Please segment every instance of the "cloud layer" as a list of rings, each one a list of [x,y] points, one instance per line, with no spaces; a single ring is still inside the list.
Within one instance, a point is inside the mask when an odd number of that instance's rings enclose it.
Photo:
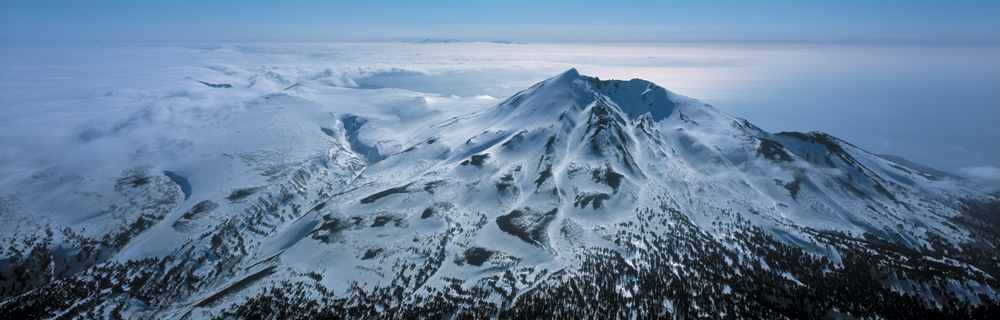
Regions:
[[[959,174],[971,179],[1000,186],[1000,168],[991,166],[977,166],[975,167],[967,167],[959,169]]]
[[[223,125],[232,112],[238,112],[246,101],[298,85],[356,88],[396,87],[422,92],[504,98],[543,79],[574,67],[586,75],[617,79],[644,78],[670,90],[708,102],[731,115],[744,118],[769,131],[825,131],[873,152],[899,155],[946,171],[1000,163],[1000,145],[990,137],[1000,136],[1000,129],[989,120],[1000,117],[995,105],[1000,102],[997,54],[1000,48],[988,47],[842,46],[809,45],[620,45],[514,45],[479,43],[433,44],[393,43],[332,43],[328,44],[284,44],[179,46],[14,46],[1,51],[0,108],[0,167],[43,165],[74,145],[98,143],[101,137],[125,136],[143,123],[174,124],[160,129],[183,133],[192,125]],[[233,85],[232,90],[215,90],[198,82]],[[934,150],[957,150],[946,154]]]

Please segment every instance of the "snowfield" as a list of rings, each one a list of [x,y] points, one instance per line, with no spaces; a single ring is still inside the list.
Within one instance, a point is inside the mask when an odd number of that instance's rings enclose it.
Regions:
[[[130,79],[80,84],[78,91],[36,90],[5,97],[4,135],[0,168],[0,313],[28,318],[442,318],[586,318],[594,316],[700,318],[908,318],[930,316],[985,318],[1000,311],[1000,201],[975,183],[938,175],[882,158],[822,132],[769,132],[704,103],[643,80],[600,80],[571,69],[507,97],[441,95],[388,88],[368,88],[351,81],[358,74],[320,68],[318,73],[280,67],[279,52],[239,66],[226,63],[227,51],[166,48],[204,63],[203,68],[179,68],[133,54],[123,61],[143,70]],[[60,95],[42,105],[32,104],[40,94]],[[91,78],[67,68],[67,77]]]

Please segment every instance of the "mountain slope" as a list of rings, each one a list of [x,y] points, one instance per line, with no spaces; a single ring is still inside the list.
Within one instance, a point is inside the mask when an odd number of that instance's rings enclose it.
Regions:
[[[164,200],[136,200],[120,207],[141,208],[156,202],[159,214],[131,224],[121,242],[102,244],[68,234],[41,237],[31,258],[5,259],[6,270],[39,270],[50,278],[12,285],[2,310],[44,316],[92,314],[181,318],[284,317],[400,317],[522,318],[533,316],[580,318],[609,313],[623,318],[652,315],[685,318],[773,318],[961,316],[981,318],[998,312],[1000,266],[997,249],[1000,201],[993,197],[883,159],[827,134],[786,132],[772,134],[696,100],[678,95],[644,80],[599,80],[569,70],[477,113],[455,117],[424,116],[396,122],[387,110],[338,109],[330,123],[310,132],[310,148],[328,148],[329,152],[283,166],[262,168],[253,185],[222,184],[183,189],[180,180],[146,171],[120,178],[126,196],[145,194],[142,181],[155,181]],[[260,108],[311,108],[315,88],[300,86],[259,100]],[[104,257],[80,261],[63,274],[46,262],[90,246]],[[252,166],[262,154],[242,156]],[[76,298],[56,302],[61,294]]]

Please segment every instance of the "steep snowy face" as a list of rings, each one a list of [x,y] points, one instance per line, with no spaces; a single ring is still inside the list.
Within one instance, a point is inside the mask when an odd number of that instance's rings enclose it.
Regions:
[[[1,305],[6,310],[55,315],[80,305],[138,316],[208,318],[279,314],[293,310],[303,317],[433,317],[456,316],[516,318],[561,314],[580,319],[604,313],[713,318],[721,314],[757,318],[880,317],[928,315],[976,316],[997,307],[1000,270],[998,199],[941,178],[905,168],[824,133],[770,133],[694,99],[680,96],[644,80],[601,80],[581,75],[573,68],[477,113],[444,119],[418,109],[406,124],[399,112],[347,107],[328,112],[330,122],[313,129],[330,150],[326,155],[294,163],[258,165],[253,179],[184,188],[144,171],[120,179],[125,194],[146,194],[152,191],[134,186],[142,179],[169,190],[169,198],[156,201],[159,214],[139,223],[145,232],[124,233],[114,245],[91,249],[113,257],[88,260],[58,275],[72,281],[26,281]],[[319,89],[301,86],[259,100],[258,109],[304,108]],[[46,302],[40,298],[69,290],[68,283],[95,287],[100,294],[75,296],[73,303]],[[273,153],[240,155],[249,164]],[[76,239],[67,246],[92,246],[91,241]],[[74,250],[59,252],[71,262]],[[52,260],[31,258],[32,266]]]
[[[729,199],[748,203],[744,210],[755,212],[763,220],[811,229],[846,231],[871,234],[913,247],[925,247],[933,236],[968,240],[966,232],[954,232],[946,220],[960,215],[957,197],[982,194],[938,183],[936,178],[888,162],[823,133],[768,133],[741,119],[733,118],[702,102],[675,94],[643,80],[608,81],[582,76],[572,69],[513,96],[490,109],[470,117],[453,119],[426,132],[424,139],[438,140],[447,161],[437,162],[437,166],[473,163],[477,174],[496,176],[504,172],[509,179],[499,184],[512,186],[512,190],[555,195],[550,201],[565,205],[579,199],[603,199],[593,203],[596,209],[603,201],[631,203],[649,195],[637,190],[668,189],[672,197],[696,199],[698,210],[721,206],[702,198]],[[607,211],[631,212],[641,205],[626,206]],[[592,182],[581,179],[580,172],[591,172]],[[516,203],[533,197],[517,196],[510,201]],[[588,188],[594,181],[609,188]],[[399,158],[413,160],[402,153]]]
[[[617,114],[623,114],[634,120],[647,114],[656,122],[673,115],[678,103],[690,103],[692,99],[677,95],[648,81],[635,79],[629,81],[605,80],[580,75],[575,68],[540,83],[515,95],[499,104],[495,113],[491,114],[491,118],[513,117],[523,120],[531,116],[548,116],[583,110],[598,101],[602,106],[614,108]],[[521,109],[522,104],[529,106]]]
[[[580,75],[574,68],[540,83],[505,100],[493,108],[468,118],[449,121],[444,127],[480,128],[499,137],[513,139],[503,143],[538,144],[529,148],[538,150],[544,140],[544,148],[550,155],[559,149],[564,160],[572,158],[615,159],[615,165],[635,173],[641,174],[633,156],[639,146],[635,129],[661,122],[673,114],[681,118],[685,117],[678,107],[699,108],[700,102],[674,94],[647,81],[635,79],[630,81],[605,81]],[[491,146],[476,144],[480,149]]]
[[[652,120],[659,121],[672,115],[677,105],[676,100],[688,100],[648,81],[637,79],[633,79],[629,81],[619,81],[601,80],[597,78],[584,77],[595,93],[605,96],[622,112],[635,119],[648,113]]]

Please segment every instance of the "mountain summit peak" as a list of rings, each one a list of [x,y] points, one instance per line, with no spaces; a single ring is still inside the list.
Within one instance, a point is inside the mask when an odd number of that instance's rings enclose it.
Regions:
[[[560,79],[567,79],[570,81],[580,78],[581,78],[581,74],[578,72],[576,68],[571,68],[552,78],[553,80]]]
[[[522,111],[537,117],[541,108],[547,113],[561,114],[573,110],[584,110],[591,104],[596,102],[604,106],[620,112],[623,116],[634,120],[648,114],[653,121],[659,121],[668,117],[677,109],[678,104],[696,103],[696,100],[673,93],[649,81],[640,79],[624,80],[602,80],[598,78],[581,75],[574,67],[562,73],[538,83],[528,89],[518,93],[502,102],[498,105],[499,109],[517,109],[527,101],[534,101],[530,105],[537,108]],[[538,102],[544,100],[550,102]]]

